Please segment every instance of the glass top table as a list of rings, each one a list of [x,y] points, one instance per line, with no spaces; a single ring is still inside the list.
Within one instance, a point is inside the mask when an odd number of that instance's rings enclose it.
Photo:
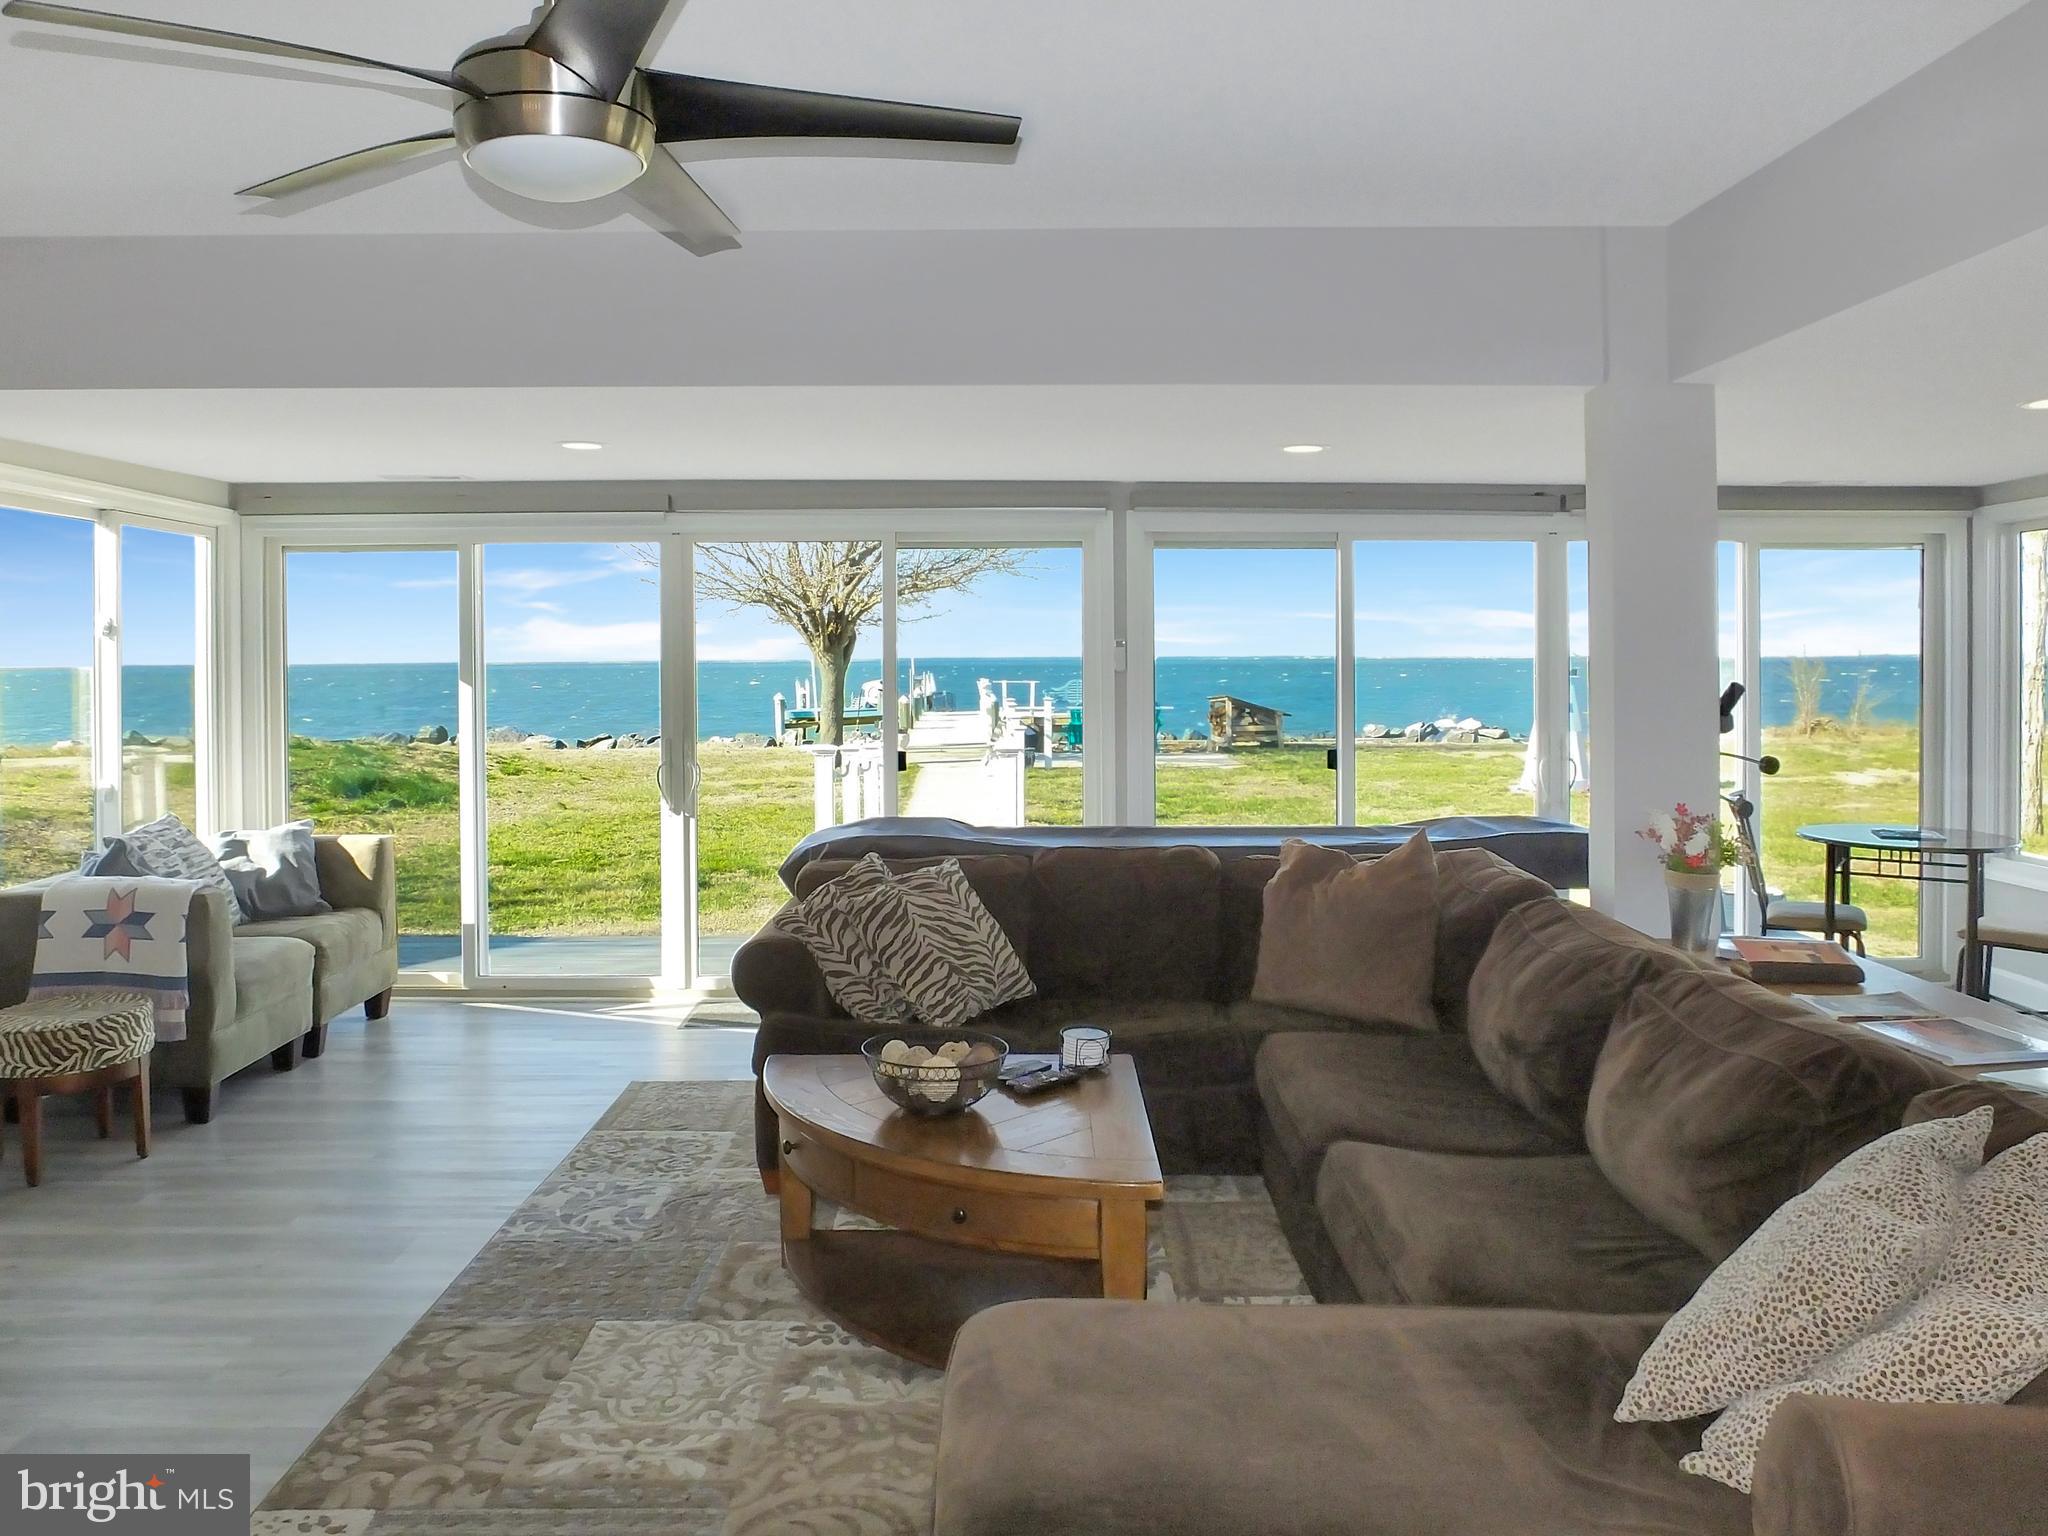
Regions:
[[[2017,837],[1973,829],[1878,823],[1835,823],[1803,826],[1796,833],[1801,839],[1823,845],[1826,853],[1824,908],[1828,931],[1833,932],[1837,906],[1850,903],[1852,876],[1965,886],[1967,895],[1964,940],[1958,964],[1957,988],[1981,999],[1989,994],[1979,930],[1985,903],[1984,860],[2018,846]]]

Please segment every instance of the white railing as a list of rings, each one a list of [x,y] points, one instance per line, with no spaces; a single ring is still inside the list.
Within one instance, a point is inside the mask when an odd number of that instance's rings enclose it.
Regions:
[[[814,766],[814,830],[883,815],[884,785],[882,749],[878,743],[856,743],[840,746],[812,746],[804,749],[812,755]]]

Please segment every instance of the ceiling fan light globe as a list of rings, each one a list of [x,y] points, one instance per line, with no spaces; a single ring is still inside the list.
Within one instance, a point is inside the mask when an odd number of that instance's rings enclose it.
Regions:
[[[518,133],[495,136],[472,144],[464,152],[464,160],[476,173],[502,190],[533,200],[554,203],[578,203],[603,197],[630,186],[646,170],[646,159],[632,149],[598,139],[551,133]]]

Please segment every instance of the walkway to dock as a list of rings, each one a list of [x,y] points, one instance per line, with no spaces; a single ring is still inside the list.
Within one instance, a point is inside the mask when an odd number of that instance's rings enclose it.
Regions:
[[[989,735],[987,717],[978,711],[926,711],[907,734],[903,745],[917,773],[902,814],[910,816],[952,817],[974,825],[1002,825],[1006,814],[1003,784],[987,763]]]

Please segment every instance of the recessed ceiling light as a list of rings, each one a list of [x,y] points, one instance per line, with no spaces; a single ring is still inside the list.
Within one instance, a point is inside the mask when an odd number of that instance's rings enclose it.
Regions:
[[[1284,445],[1281,451],[1290,454],[1316,454],[1325,451],[1325,445],[1308,443]]]
[[[2022,409],[2034,411],[2048,411],[2048,397],[2023,403]]]
[[[583,452],[601,451],[605,445],[599,442],[587,440],[564,440],[559,445],[562,449]]]

